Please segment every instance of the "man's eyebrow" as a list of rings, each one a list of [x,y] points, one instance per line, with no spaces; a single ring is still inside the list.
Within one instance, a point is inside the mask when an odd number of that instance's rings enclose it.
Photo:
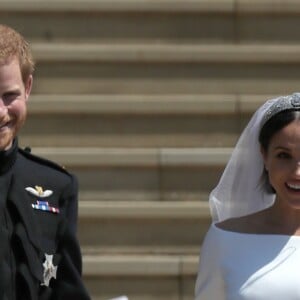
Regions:
[[[19,93],[20,91],[21,90],[17,87],[15,88],[8,89],[2,94],[4,94]]]

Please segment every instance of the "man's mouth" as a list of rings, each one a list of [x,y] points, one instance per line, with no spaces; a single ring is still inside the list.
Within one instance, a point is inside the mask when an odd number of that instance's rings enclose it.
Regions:
[[[9,121],[1,124],[0,125],[0,130],[4,129],[8,127],[9,127],[11,122]]]

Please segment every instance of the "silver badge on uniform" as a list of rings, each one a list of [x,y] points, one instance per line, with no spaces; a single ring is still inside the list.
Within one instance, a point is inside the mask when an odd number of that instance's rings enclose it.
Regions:
[[[40,285],[45,286],[49,286],[50,281],[52,278],[56,279],[57,267],[58,266],[54,266],[53,261],[53,255],[51,255],[45,254],[45,260],[43,264],[44,271],[43,272],[43,278],[44,282]]]

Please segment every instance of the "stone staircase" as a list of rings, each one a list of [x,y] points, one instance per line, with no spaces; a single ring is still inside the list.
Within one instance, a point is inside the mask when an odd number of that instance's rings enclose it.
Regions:
[[[246,0],[63,0],[58,1],[32,0],[0,0],[0,21],[14,27],[30,39],[37,62],[33,93],[29,105],[29,119],[20,136],[22,146],[30,145],[35,153],[55,160],[77,174],[80,184],[79,237],[83,249],[84,279],[94,299],[100,300],[125,294],[132,300],[192,300],[200,246],[210,221],[207,197],[219,177],[240,132],[254,110],[266,99],[277,95],[299,91],[300,79],[300,32],[296,30],[299,26],[300,2],[293,0]]]

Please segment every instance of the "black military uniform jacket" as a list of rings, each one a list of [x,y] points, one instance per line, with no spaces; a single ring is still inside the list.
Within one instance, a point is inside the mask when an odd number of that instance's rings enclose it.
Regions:
[[[18,148],[17,139],[10,150],[0,152],[0,300],[77,300],[90,299],[81,281],[81,253],[76,237],[77,207],[77,182],[74,177],[55,164],[32,155]]]

